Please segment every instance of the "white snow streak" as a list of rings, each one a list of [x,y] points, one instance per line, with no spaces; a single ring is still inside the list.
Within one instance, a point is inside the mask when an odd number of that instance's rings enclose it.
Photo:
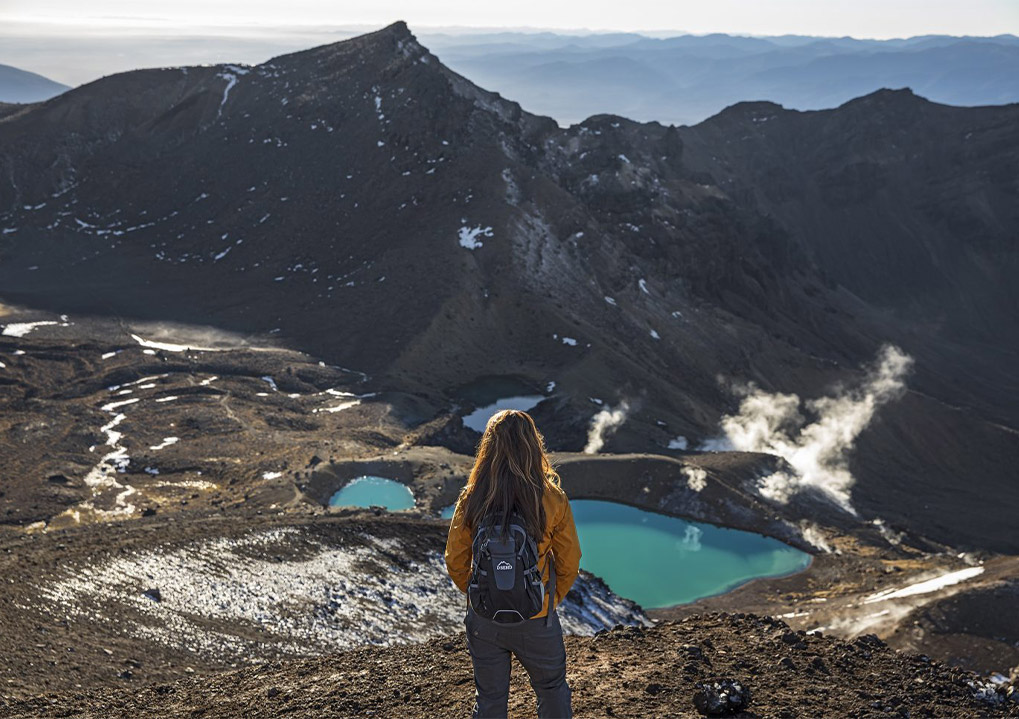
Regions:
[[[954,585],[980,575],[984,572],[984,566],[975,566],[948,573],[917,583],[897,589],[884,590],[871,595],[864,599],[864,603],[869,603],[934,592],[948,586]]]
[[[179,437],[165,437],[160,444],[148,447],[149,449],[155,451],[160,450],[166,447],[174,444],[179,441]]]
[[[224,89],[221,102],[217,112],[217,119],[222,116],[222,112],[230,92],[237,82],[240,76],[247,74],[250,70],[234,65],[226,65],[227,71],[218,73],[217,76],[227,80],[227,84]]]
[[[60,325],[55,321],[36,321],[38,322],[18,323],[12,323],[5,326],[2,333],[4,336],[23,337],[38,327],[50,325]]]

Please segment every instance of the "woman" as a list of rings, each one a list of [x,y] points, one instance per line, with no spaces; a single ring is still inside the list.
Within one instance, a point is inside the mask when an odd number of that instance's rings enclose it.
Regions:
[[[467,593],[472,566],[472,543],[476,530],[487,521],[506,526],[511,512],[515,513],[537,545],[540,574],[545,585],[554,579],[554,597],[544,596],[541,610],[530,618],[510,625],[482,617],[468,604],[465,620],[467,641],[474,669],[476,696],[473,718],[506,717],[512,653],[526,670],[537,697],[539,718],[572,718],[570,689],[566,682],[565,653],[561,625],[555,610],[577,577],[581,552],[569,500],[559,485],[559,477],[549,462],[543,440],[531,416],[521,410],[502,410],[491,417],[479,443],[474,465],[456,504],[444,553],[448,571],[457,588]],[[550,555],[555,578],[549,574]]]

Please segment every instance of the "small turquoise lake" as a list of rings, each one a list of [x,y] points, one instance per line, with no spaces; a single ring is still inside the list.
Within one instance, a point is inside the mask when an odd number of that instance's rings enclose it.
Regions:
[[[406,485],[384,477],[366,475],[353,479],[346,485],[334,494],[329,501],[329,506],[350,506],[361,507],[382,506],[389,510],[394,511],[415,508],[414,496]]]
[[[647,609],[673,606],[729,591],[755,578],[787,575],[804,569],[810,564],[810,556],[777,540],[759,534],[666,516],[615,502],[577,499],[570,501],[582,550],[581,567],[601,577],[616,594],[629,598]],[[453,506],[442,510],[442,517],[452,517]]]

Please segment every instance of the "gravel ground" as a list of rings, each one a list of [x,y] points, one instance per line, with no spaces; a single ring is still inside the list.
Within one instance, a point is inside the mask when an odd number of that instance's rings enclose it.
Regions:
[[[976,676],[917,655],[900,654],[869,635],[853,642],[794,632],[782,621],[750,615],[718,613],[694,616],[648,629],[622,628],[589,638],[567,637],[568,669],[576,716],[642,718],[650,716],[696,717],[692,701],[695,683],[721,677],[737,677],[751,692],[751,704],[741,717],[764,719],[918,717],[966,719],[1019,716],[1019,705],[996,694],[994,704],[975,695],[981,689]],[[305,719],[329,717],[455,717],[468,715],[473,691],[470,661],[462,633],[416,645],[382,649],[361,649],[321,658],[264,664],[226,673],[135,689],[111,687],[76,693],[60,693],[0,703],[0,713],[6,717],[133,717],[137,719],[176,716],[258,719],[283,716]],[[521,669],[515,666],[510,700],[511,717],[533,716],[533,697]]]

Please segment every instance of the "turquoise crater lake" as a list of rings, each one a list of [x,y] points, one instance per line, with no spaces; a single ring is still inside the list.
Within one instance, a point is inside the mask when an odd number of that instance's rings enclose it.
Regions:
[[[409,488],[405,485],[390,479],[376,476],[366,475],[352,480],[332,496],[329,502],[329,506],[352,506],[359,507],[382,506],[391,511],[410,509],[415,508],[415,499]]]
[[[676,518],[613,502],[580,499],[571,501],[582,551],[581,567],[601,577],[616,594],[631,599],[647,609],[671,606],[726,592],[755,578],[780,576],[800,571],[809,565],[811,556],[777,540],[759,534]]]
[[[570,501],[582,550],[581,567],[602,578],[616,594],[631,599],[647,609],[678,605],[729,591],[755,578],[781,576],[797,572],[809,566],[811,556],[775,539],[754,533],[671,517],[615,502],[577,499]],[[442,517],[451,517],[453,506],[442,511]]]

